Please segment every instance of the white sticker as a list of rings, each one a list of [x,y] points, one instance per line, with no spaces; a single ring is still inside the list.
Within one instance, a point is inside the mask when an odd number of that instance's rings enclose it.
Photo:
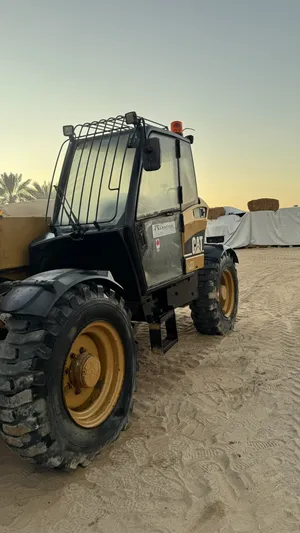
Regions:
[[[175,221],[171,221],[169,222],[153,224],[152,226],[153,238],[157,239],[158,238],[168,235],[175,234],[176,232],[176,225]]]

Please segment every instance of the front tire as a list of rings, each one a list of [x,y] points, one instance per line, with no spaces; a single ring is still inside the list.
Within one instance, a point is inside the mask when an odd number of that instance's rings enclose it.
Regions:
[[[202,334],[215,335],[224,335],[231,331],[235,325],[237,315],[239,295],[238,279],[235,264],[232,256],[226,252],[218,260],[210,257],[205,257],[205,263],[204,268],[198,271],[199,280],[198,285],[198,298],[192,302],[190,306],[192,319],[197,330]]]
[[[52,309],[46,319],[31,317],[13,317],[8,326],[8,335],[0,345],[0,426],[2,435],[7,445],[22,456],[47,467],[74,469],[79,465],[85,466],[109,443],[115,440],[127,425],[135,388],[136,370],[136,347],[130,320],[122,301],[113,291],[94,285],[81,284],[66,293]]]

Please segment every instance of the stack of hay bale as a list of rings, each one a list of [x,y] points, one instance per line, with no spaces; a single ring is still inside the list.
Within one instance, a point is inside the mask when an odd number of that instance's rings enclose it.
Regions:
[[[220,217],[225,215],[225,211],[224,207],[212,207],[214,208],[209,208],[208,213],[208,219],[211,220],[215,220]]]
[[[265,211],[277,211],[279,208],[279,200],[270,198],[262,198],[249,201],[247,205],[250,212]],[[213,207],[208,209],[208,220],[215,220],[220,217],[225,215],[225,207]]]
[[[250,212],[265,211],[277,211],[279,208],[279,200],[270,198],[262,198],[258,199],[249,201],[247,205]]]

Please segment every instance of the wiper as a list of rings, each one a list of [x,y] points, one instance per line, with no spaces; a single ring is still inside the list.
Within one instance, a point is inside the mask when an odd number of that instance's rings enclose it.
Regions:
[[[70,221],[76,235],[82,235],[85,233],[84,232],[83,228],[71,207],[69,203],[65,194],[58,185],[54,185],[54,188],[58,194],[61,202],[62,207],[64,210]],[[66,205],[67,203],[67,209],[66,207],[65,203]]]

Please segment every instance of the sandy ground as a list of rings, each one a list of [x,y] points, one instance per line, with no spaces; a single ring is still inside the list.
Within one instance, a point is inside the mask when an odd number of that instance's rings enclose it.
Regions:
[[[93,532],[106,533],[297,533],[300,529],[300,378],[300,249],[284,249],[244,250],[239,252],[240,300],[239,320],[235,332],[225,339],[201,337],[194,330],[187,311],[178,312],[180,343],[162,359],[149,354],[146,329],[140,326],[138,337],[140,342],[141,362],[135,411],[130,429],[86,470],[81,469],[72,474],[39,471],[13,455],[0,442],[0,532],[49,533]]]

